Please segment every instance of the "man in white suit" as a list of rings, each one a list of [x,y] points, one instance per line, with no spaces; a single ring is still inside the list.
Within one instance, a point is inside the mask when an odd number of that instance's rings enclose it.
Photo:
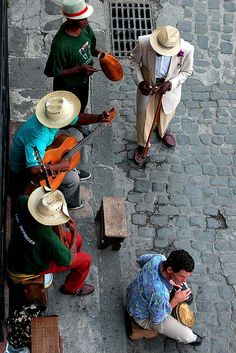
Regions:
[[[138,147],[134,155],[134,161],[138,164],[142,164],[144,160],[143,152],[150,132],[157,108],[159,100],[162,99],[160,113],[156,118],[157,128],[157,132],[164,143],[169,147],[174,147],[176,143],[175,137],[168,127],[170,122],[174,116],[176,108],[181,99],[181,90],[183,82],[192,74],[193,68],[193,61],[194,47],[189,43],[180,38],[179,32],[175,27],[169,26],[160,27],[153,31],[151,35],[140,36],[137,44],[130,55],[132,76],[137,86],[136,115],[137,141]]]

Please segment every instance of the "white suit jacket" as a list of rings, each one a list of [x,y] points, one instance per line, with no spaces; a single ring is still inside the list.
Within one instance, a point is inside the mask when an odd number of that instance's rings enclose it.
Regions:
[[[171,59],[171,60],[167,76],[165,81],[170,81],[172,85],[171,90],[167,92],[163,95],[162,102],[164,112],[167,114],[174,112],[181,99],[181,89],[183,82],[193,73],[193,61],[194,47],[189,43],[181,39],[181,45],[180,49],[184,52],[183,57],[175,55]],[[150,45],[150,35],[139,36],[138,43],[131,53],[130,57],[131,61],[130,65],[133,78],[137,86],[138,86],[140,82],[144,80],[143,74],[141,70],[142,66],[148,69],[146,80],[148,79],[149,85],[155,85],[156,79],[156,53]],[[145,111],[151,96],[144,96],[138,88],[137,93],[137,111],[141,112]]]

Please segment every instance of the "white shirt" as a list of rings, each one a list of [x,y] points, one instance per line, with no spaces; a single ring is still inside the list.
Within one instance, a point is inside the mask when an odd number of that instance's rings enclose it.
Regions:
[[[156,56],[156,78],[161,78],[166,77],[168,72],[171,60],[171,57],[169,56]]]

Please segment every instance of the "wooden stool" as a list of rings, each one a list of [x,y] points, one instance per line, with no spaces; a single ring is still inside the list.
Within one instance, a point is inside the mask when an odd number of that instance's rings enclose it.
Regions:
[[[156,330],[150,329],[145,329],[140,326],[135,322],[133,318],[129,316],[128,312],[126,310],[125,316],[127,331],[128,337],[132,340],[149,339],[153,339],[157,337],[158,336],[158,332]]]
[[[46,292],[44,286],[44,275],[40,275],[40,276],[30,280],[28,280],[23,283],[22,282],[24,293],[25,293],[25,297],[28,303],[33,303],[37,301],[40,304],[46,306],[47,304],[47,297]]]
[[[101,207],[97,215],[97,219],[100,223],[100,230],[98,238],[98,248],[103,249],[112,244],[112,250],[119,250],[123,241],[127,236],[127,231],[126,216],[124,198],[120,197],[103,197]]]
[[[31,353],[63,353],[62,341],[61,339],[59,327],[59,316],[49,316],[47,317],[33,317],[31,321]]]
[[[47,302],[47,297],[46,292],[44,286],[44,275],[40,275],[32,279],[27,280],[21,283],[15,283],[10,279],[8,280],[9,286],[10,309],[13,310],[17,307],[26,304],[32,304],[36,303],[42,305],[46,310]]]

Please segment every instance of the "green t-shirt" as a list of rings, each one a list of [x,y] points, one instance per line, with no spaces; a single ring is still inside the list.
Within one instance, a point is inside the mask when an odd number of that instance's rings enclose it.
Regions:
[[[51,226],[46,226],[39,223],[30,215],[27,205],[28,200],[28,196],[20,196],[17,206],[17,210],[14,216],[13,230],[12,231],[11,238],[8,250],[8,267],[11,272],[23,274],[37,274],[48,269],[52,260],[59,266],[69,266],[71,259],[71,255],[70,250],[61,243],[58,237],[53,231]]]
[[[49,77],[53,77],[57,78],[60,74],[62,70],[74,67],[80,64],[86,64],[93,65],[93,58],[92,58],[96,44],[96,39],[93,31],[88,24],[84,27],[79,37],[74,37],[67,34],[64,29],[65,24],[63,24],[60,29],[57,33],[53,40],[50,53],[45,69],[44,73]],[[71,75],[61,78],[67,85],[76,87],[88,81],[88,76],[82,72],[77,74]]]

